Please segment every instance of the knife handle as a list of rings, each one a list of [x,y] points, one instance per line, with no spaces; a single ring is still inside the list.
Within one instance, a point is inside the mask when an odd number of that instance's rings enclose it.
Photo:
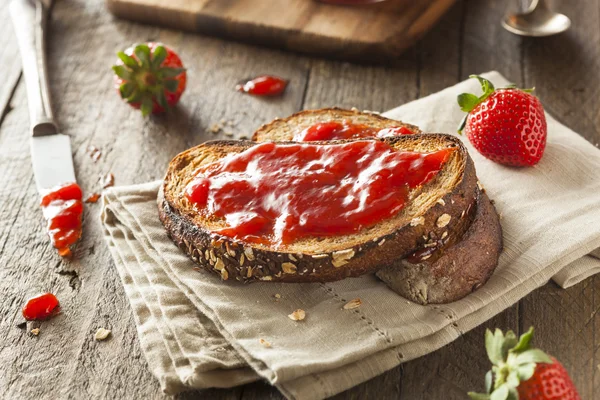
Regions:
[[[26,85],[30,115],[31,133],[33,137],[55,134],[59,132],[53,117],[49,92],[45,48],[45,39],[51,0],[13,0],[9,6],[12,19],[22,60],[22,67]]]

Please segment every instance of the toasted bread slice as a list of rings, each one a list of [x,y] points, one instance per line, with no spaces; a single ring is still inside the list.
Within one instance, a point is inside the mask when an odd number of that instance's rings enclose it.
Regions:
[[[160,218],[174,242],[195,261],[209,270],[219,273],[223,279],[244,281],[319,282],[332,281],[373,272],[423,246],[431,235],[461,235],[471,222],[464,211],[477,200],[477,181],[473,163],[461,141],[452,136],[441,134],[422,135],[408,135],[382,139],[393,148],[400,151],[430,152],[446,148],[455,148],[441,171],[427,184],[410,192],[407,206],[394,217],[350,235],[306,238],[275,248],[261,244],[247,244],[213,233],[226,226],[224,220],[217,218],[205,218],[196,211],[183,195],[184,188],[194,177],[194,173],[199,167],[218,160],[229,154],[241,152],[256,144],[250,141],[213,141],[192,148],[176,156],[170,163],[158,200]],[[345,142],[341,141],[312,142],[324,146]]]
[[[363,112],[356,110],[350,110],[338,108],[326,108],[317,110],[306,110],[293,114],[286,118],[280,119],[276,119],[258,128],[253,135],[252,140],[259,142],[270,141],[290,141],[294,140],[294,136],[309,127],[317,123],[333,121],[349,121],[355,124],[360,124],[379,129],[398,127],[405,127],[412,131],[416,134],[421,132],[419,128],[413,125],[387,118],[372,112]]]
[[[460,299],[474,291],[485,283],[492,274],[498,263],[499,256],[502,250],[502,230],[496,210],[487,195],[482,190],[478,197],[475,215],[472,223],[463,236],[453,241],[443,248],[438,250],[429,259],[413,261],[408,259],[399,260],[376,272],[377,276],[393,290],[402,296],[414,302],[421,304],[436,304],[453,302]]]

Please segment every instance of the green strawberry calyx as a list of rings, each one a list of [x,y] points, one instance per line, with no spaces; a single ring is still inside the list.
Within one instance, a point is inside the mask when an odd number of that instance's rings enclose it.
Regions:
[[[179,85],[179,81],[175,78],[186,70],[181,68],[166,67],[162,65],[167,56],[167,51],[165,47],[159,44],[151,50],[147,43],[134,45],[133,55],[128,55],[123,52],[116,53],[123,64],[111,67],[117,76],[124,81],[119,88],[120,96],[131,104],[139,104],[143,115],[147,116],[152,112],[155,100],[163,109],[168,109],[169,105],[164,91],[175,92]]]
[[[470,112],[481,103],[488,99],[496,90],[515,89],[530,93],[535,89],[519,89],[513,84],[502,88],[496,89],[492,83],[492,82],[478,75],[471,75],[468,77],[477,79],[480,82],[483,93],[480,97],[470,93],[462,93],[457,96],[457,101],[462,111],[467,113],[462,120],[458,129],[458,133],[461,134],[466,124],[467,119]]]
[[[488,356],[493,365],[491,370],[485,375],[485,383],[486,393],[479,393],[469,392],[468,394],[472,400],[519,400],[517,388],[521,382],[527,381],[533,376],[537,363],[553,363],[552,359],[540,349],[531,348],[530,344],[533,336],[533,326],[518,339],[513,331],[508,331],[505,336],[499,328],[494,331],[487,329],[485,335],[485,343]]]

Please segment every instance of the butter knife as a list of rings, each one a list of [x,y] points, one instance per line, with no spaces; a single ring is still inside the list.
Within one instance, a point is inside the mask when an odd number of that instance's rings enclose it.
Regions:
[[[42,193],[60,184],[76,182],[72,158],[70,139],[67,135],[61,134],[54,120],[51,105],[48,81],[45,47],[45,39],[50,8],[52,0],[13,0],[9,6],[12,19],[22,60],[22,67],[26,85],[31,127],[31,137],[30,141],[33,170],[38,191]]]

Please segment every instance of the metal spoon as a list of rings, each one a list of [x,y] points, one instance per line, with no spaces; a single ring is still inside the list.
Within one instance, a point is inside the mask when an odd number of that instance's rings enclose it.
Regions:
[[[533,0],[528,9],[521,13],[507,15],[502,21],[502,26],[507,30],[515,34],[525,36],[540,37],[554,35],[565,31],[570,27],[571,23],[570,19],[565,15],[552,11],[545,0]]]

